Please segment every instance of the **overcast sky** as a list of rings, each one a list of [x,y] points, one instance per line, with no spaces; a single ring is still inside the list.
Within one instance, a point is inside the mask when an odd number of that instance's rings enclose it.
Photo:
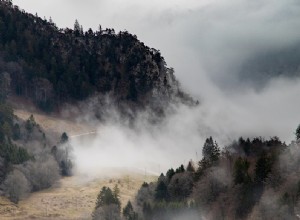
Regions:
[[[250,86],[241,87],[236,79],[236,75],[232,74],[244,61],[255,55],[265,51],[270,51],[291,46],[300,40],[300,0],[294,0],[182,0],[70,0],[53,0],[49,1],[33,0],[13,0],[15,4],[33,14],[37,12],[40,17],[52,18],[59,28],[72,27],[77,18],[85,30],[89,27],[96,29],[100,23],[105,28],[113,28],[117,31],[126,29],[148,45],[160,50],[169,67],[174,67],[176,75],[185,89],[199,99],[202,104],[201,110],[194,112],[195,119],[214,127],[221,135],[261,135],[267,137],[277,135],[284,140],[289,141],[294,137],[293,133],[300,120],[300,104],[299,100],[300,88],[300,81],[283,78],[270,80],[268,84],[258,92]]]

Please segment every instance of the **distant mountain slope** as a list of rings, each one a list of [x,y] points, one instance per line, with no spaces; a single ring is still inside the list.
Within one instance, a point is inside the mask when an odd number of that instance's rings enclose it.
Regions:
[[[77,20],[73,29],[58,29],[54,23],[25,12],[7,0],[0,3],[0,49],[1,53],[0,68],[0,74],[7,73],[7,81],[11,84],[12,92],[20,96],[29,97],[44,110],[50,111],[58,107],[61,103],[82,100],[95,94],[108,94],[118,103],[131,103],[129,105],[146,106],[153,97],[168,101],[177,97],[184,101],[189,99],[180,89],[172,69],[168,68],[159,51],[148,47],[138,40],[136,36],[125,31],[117,33],[112,29],[102,30],[100,25],[98,31],[89,30],[85,33]]]

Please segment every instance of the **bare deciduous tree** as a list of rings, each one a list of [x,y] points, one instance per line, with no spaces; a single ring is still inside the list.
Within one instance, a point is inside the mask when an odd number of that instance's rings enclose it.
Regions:
[[[213,169],[212,169],[198,182],[194,188],[193,192],[193,196],[196,202],[202,206],[204,207],[215,201],[219,194],[227,189],[228,185],[230,185],[231,181],[231,177],[229,177],[224,169],[219,168],[215,168]]]
[[[15,169],[7,176],[3,184],[3,188],[6,195],[12,202],[17,203],[18,203],[20,199],[25,197],[30,191],[30,185],[28,181],[24,175],[21,171]]]
[[[112,204],[108,205],[102,206],[96,209],[93,213],[93,220],[121,220],[121,218],[118,205],[114,204]]]
[[[60,177],[59,172],[59,168],[57,163],[52,156],[46,155],[42,158],[39,158],[34,161],[30,161],[25,163],[21,168],[27,178],[31,182],[33,191],[37,191],[43,189],[51,187]]]

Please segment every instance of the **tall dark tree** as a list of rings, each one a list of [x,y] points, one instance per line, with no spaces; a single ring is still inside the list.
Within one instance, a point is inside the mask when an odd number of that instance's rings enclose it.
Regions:
[[[188,165],[187,166],[186,171],[194,173],[195,171],[195,167],[193,161],[189,161]]]
[[[155,199],[158,201],[167,201],[169,197],[168,193],[168,189],[166,183],[164,181],[160,181],[157,186],[155,192]]]
[[[175,174],[175,172],[173,168],[172,168],[168,170],[166,174],[167,180],[169,183],[171,179]]]
[[[101,190],[97,197],[95,209],[99,208],[99,207],[107,205],[114,204],[119,206],[120,205],[120,201],[110,188],[104,186]]]
[[[203,157],[211,161],[212,162],[214,162],[218,160],[220,155],[220,149],[218,145],[213,139],[212,137],[208,138],[207,138],[205,142],[203,147],[202,152]]]
[[[66,132],[63,132],[61,136],[61,138],[60,142],[63,144],[67,142],[68,142],[69,138]]]
[[[13,140],[19,140],[21,137],[21,132],[20,127],[18,123],[15,123],[12,130],[12,133],[13,137],[12,135]]]
[[[78,20],[76,18],[74,25],[74,30],[75,34],[79,35],[81,32],[81,25],[80,25]]]
[[[207,159],[204,157],[199,161],[198,166],[198,167],[195,174],[195,180],[199,180],[201,177],[205,172],[211,165],[211,162]]]
[[[181,166],[176,169],[175,173],[181,173],[185,172],[185,169],[183,163]]]
[[[124,208],[123,211],[123,215],[126,220],[138,220],[138,214],[135,212],[134,211],[133,207],[130,201],[129,200],[127,204]]]
[[[35,119],[33,115],[31,115],[26,121],[25,127],[30,134],[32,132],[34,128],[37,124],[35,121]]]
[[[150,203],[146,202],[144,202],[143,205],[142,212],[143,210],[143,215],[145,219],[146,220],[152,220],[153,218],[153,209]]]
[[[248,172],[248,170],[250,166],[250,164],[248,160],[244,158],[239,157],[235,162],[234,167],[234,183],[236,184],[240,184],[249,183],[251,180],[250,176]]]
[[[295,133],[296,139],[297,140],[299,140],[300,138],[300,123],[297,128]]]
[[[269,173],[271,172],[272,168],[272,161],[270,156],[268,156],[266,152],[263,152],[257,161],[255,167],[255,181],[259,183],[261,183],[267,178]]]

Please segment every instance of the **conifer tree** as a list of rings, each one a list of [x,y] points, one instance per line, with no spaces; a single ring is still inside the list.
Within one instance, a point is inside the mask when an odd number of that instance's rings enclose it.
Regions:
[[[186,169],[188,172],[192,172],[193,174],[195,172],[195,168],[193,162],[194,161],[189,161],[188,165]]]
[[[295,133],[296,137],[296,140],[299,140],[300,138],[300,123],[297,128]]]
[[[67,142],[68,142],[69,138],[66,132],[63,132],[61,136],[61,138],[60,142],[63,144]]]
[[[250,165],[249,161],[246,159],[244,159],[240,157],[235,161],[234,168],[234,183],[237,184],[241,184],[250,182],[251,179],[248,173],[248,168],[249,170]]]
[[[204,144],[202,152],[203,157],[211,161],[212,162],[214,162],[218,160],[220,155],[220,148],[219,148],[217,143],[214,141],[212,137],[208,138],[207,138]]]
[[[155,192],[155,199],[158,201],[167,201],[168,199],[168,192],[167,185],[163,182],[165,181],[160,181],[157,186]]]
[[[260,183],[264,181],[267,177],[268,175],[271,171],[272,167],[272,163],[271,158],[265,153],[267,152],[263,152],[257,161],[255,167],[255,181]]]
[[[94,220],[95,219],[102,219],[112,220],[111,216],[109,215],[113,214],[114,218],[113,219],[119,219],[120,217],[120,213],[121,203],[118,197],[119,196],[117,191],[115,188],[114,192],[108,187],[104,186],[99,193],[97,197],[96,204],[94,211],[92,215]]]
[[[128,201],[128,202],[124,209],[123,210],[123,215],[126,220],[138,220],[138,214],[135,212],[134,211],[133,207],[130,201]]]

